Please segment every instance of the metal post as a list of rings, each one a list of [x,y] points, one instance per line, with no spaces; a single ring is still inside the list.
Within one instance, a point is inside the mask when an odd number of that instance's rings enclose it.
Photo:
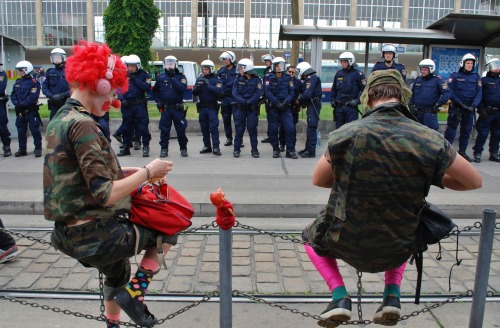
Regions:
[[[219,278],[220,288],[220,328],[232,328],[232,229],[224,230],[219,227],[219,258],[220,266],[219,270],[220,274]]]
[[[483,215],[477,261],[474,287],[474,291],[469,324],[469,328],[482,327],[483,323],[489,275],[493,240],[495,228],[496,214],[496,210],[492,209],[483,209]]]

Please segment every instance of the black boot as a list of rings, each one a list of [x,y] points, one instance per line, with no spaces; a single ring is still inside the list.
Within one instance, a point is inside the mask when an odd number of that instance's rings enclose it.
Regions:
[[[160,158],[163,158],[168,156],[168,149],[164,148],[162,148],[160,154]]]
[[[143,149],[143,157],[149,157],[150,148],[148,146],[144,146]]]
[[[219,148],[213,148],[213,152],[212,153],[217,156],[221,156],[221,152]]]
[[[497,153],[490,153],[490,155],[489,160],[492,161],[496,162],[500,162],[500,155]]]
[[[4,152],[3,157],[10,157],[12,154],[11,150],[9,146],[4,146],[3,149]]]
[[[466,154],[465,150],[459,150],[458,153],[460,155],[469,162],[472,162],[472,159]]]
[[[200,150],[200,154],[211,153],[212,151],[211,147],[205,147],[207,146],[203,147],[201,151]]]
[[[122,146],[120,149],[119,153],[116,155],[120,157],[123,156],[131,155],[130,148],[128,147]]]
[[[315,152],[309,151],[307,150],[303,152],[299,155],[303,158],[314,158],[315,156]]]
[[[37,147],[34,151],[35,158],[36,157],[41,157],[42,155],[42,149],[38,148]]]
[[[27,151],[25,150],[20,149],[15,153],[15,157],[27,156]]]
[[[474,162],[479,163],[481,162],[481,153],[475,153],[473,154],[474,158]]]

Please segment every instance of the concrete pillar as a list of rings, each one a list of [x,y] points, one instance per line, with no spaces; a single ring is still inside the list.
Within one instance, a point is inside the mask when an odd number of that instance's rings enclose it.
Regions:
[[[94,42],[95,40],[95,24],[94,19],[93,4],[93,0],[86,0],[86,15],[87,35],[87,41],[90,42]]]
[[[401,26],[401,28],[408,28],[409,24],[409,6],[410,0],[403,0],[402,7]]]
[[[192,47],[197,47],[197,27],[198,7],[198,0],[192,0],[191,3],[191,43]]]
[[[348,26],[356,27],[357,15],[357,0],[351,0],[350,3],[349,23]],[[353,50],[355,47],[353,42],[349,42],[347,46],[348,51],[349,50]]]
[[[251,1],[249,0],[245,0],[244,5],[244,36],[245,44],[250,45],[250,25],[251,19],[250,21],[251,15]]]
[[[462,0],[455,0],[454,5],[453,13],[460,13]]]
[[[36,38],[36,46],[45,46],[43,31],[43,26],[42,21],[43,23],[42,12],[42,0],[35,0],[35,18]]]

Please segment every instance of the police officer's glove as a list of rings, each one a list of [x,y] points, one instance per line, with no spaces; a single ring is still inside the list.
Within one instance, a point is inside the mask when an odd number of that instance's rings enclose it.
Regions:
[[[50,98],[51,101],[56,104],[61,103],[63,99],[63,95],[61,94],[54,94],[56,95],[52,95]]]
[[[477,120],[477,122],[481,121],[487,118],[488,114],[488,113],[486,109],[487,108],[481,107],[477,109],[477,113],[479,116]]]
[[[169,69],[168,71],[167,69],[167,73],[170,77],[174,77],[175,75],[175,70],[171,69]]]
[[[129,105],[128,101],[124,98],[125,99],[121,99],[121,107],[128,107]]]
[[[468,111],[466,112],[472,112],[472,114],[475,110],[475,107],[471,105],[472,106],[464,106],[464,110]]]
[[[5,95],[0,96],[0,101],[7,102],[9,99],[8,95],[3,94]]]
[[[163,104],[161,103],[157,103],[157,107],[159,111],[160,109],[160,113],[161,112],[163,108]],[[123,100],[122,103],[123,105]]]
[[[417,107],[413,104],[410,104],[408,107],[412,114],[416,116],[418,116],[418,111]]]
[[[278,109],[281,111],[285,111],[287,109],[288,105],[287,103],[283,102],[278,105]]]
[[[436,114],[437,113],[440,111],[440,106],[437,104],[435,104],[432,108],[432,113]]]
[[[207,85],[209,85],[209,79],[207,78],[203,78],[203,82]]]
[[[135,80],[137,76],[135,75],[137,74],[129,74],[128,76],[130,80]]]
[[[350,107],[358,109],[357,108],[359,103],[357,99],[352,99],[346,104]]]

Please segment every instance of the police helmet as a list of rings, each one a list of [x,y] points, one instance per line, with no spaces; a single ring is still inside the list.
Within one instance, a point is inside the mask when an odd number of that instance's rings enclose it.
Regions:
[[[285,59],[281,57],[275,57],[272,61],[272,66],[271,68],[273,72],[284,72],[286,63]],[[280,69],[279,71],[275,68],[279,67]]]
[[[134,54],[130,54],[132,55],[127,56],[127,60],[126,64],[135,65],[137,66],[137,69],[141,69],[142,67],[140,57]]]
[[[178,67],[178,62],[176,57],[171,55],[164,57],[164,68],[168,70],[169,69],[177,69]]]
[[[214,70],[215,66],[213,62],[214,61],[209,60],[206,60],[202,61],[200,65],[202,70],[205,67],[209,67],[210,71],[210,73],[214,73]]]
[[[236,57],[234,53],[235,52],[229,51],[225,51],[220,55],[219,59],[222,63],[224,59],[229,59],[232,64],[234,64],[236,61]]]
[[[499,72],[500,70],[500,59],[498,58],[492,58],[488,60],[486,64],[486,67],[489,72]]]
[[[23,60],[23,61],[18,62],[15,67],[15,68],[19,70],[23,70],[25,73],[26,74],[30,74],[33,70],[33,65],[28,61]]]
[[[308,75],[314,73],[316,72],[314,71],[309,63],[304,61],[304,62],[299,63],[296,67],[296,70],[300,76]]]
[[[247,58],[243,58],[238,62],[237,67],[238,71],[241,67],[242,68],[244,73],[256,75],[256,73],[254,69],[254,66],[253,61]]]
[[[339,61],[345,60],[348,61],[350,67],[351,66],[355,63],[355,58],[353,53],[349,52],[343,52],[339,57]]]
[[[59,48],[56,48],[51,51],[50,60],[52,64],[57,65],[61,64],[65,62],[67,57],[66,54],[66,53],[63,49]]]
[[[396,57],[397,53],[397,49],[395,45],[391,44],[386,44],[382,46],[381,52],[381,56],[383,59],[385,51],[386,52],[392,52],[394,54],[394,58]]]
[[[468,60],[472,60],[473,62],[473,67],[474,67],[477,61],[476,57],[472,54],[470,53],[466,53],[462,58],[460,62],[460,68],[464,68],[465,62]]]
[[[129,56],[123,56],[119,59],[121,60],[123,64],[127,65],[128,57]]]
[[[431,75],[432,74],[435,72],[435,68],[436,66],[434,61],[430,59],[425,59],[421,61],[420,60],[419,66],[418,64],[420,70],[423,68],[428,68]]]
[[[262,56],[261,57],[262,62],[266,63],[264,62],[267,61],[267,60],[272,62],[272,61],[274,58],[274,56],[270,54],[266,54]]]

